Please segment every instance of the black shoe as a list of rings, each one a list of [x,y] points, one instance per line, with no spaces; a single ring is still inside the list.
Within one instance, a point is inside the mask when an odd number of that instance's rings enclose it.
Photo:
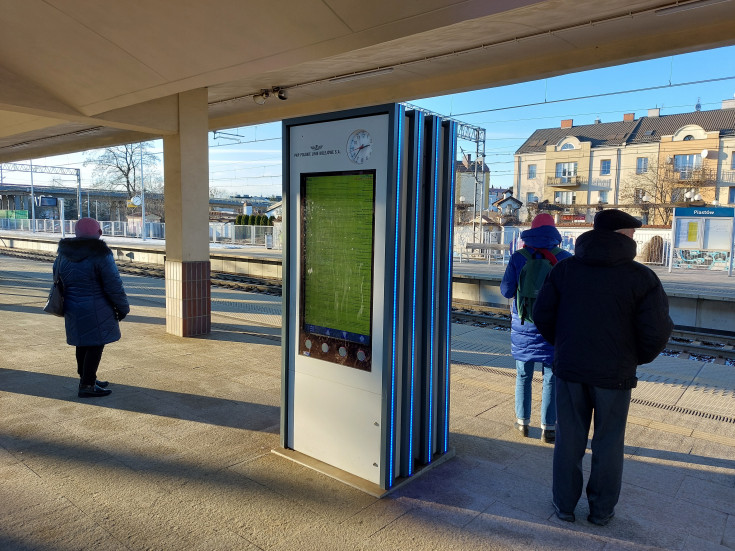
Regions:
[[[543,429],[541,439],[546,443],[547,443],[551,444],[555,442],[555,430],[547,429]]]
[[[529,429],[528,425],[523,424],[518,422],[515,423],[515,428],[521,433],[523,437],[528,437]]]
[[[97,397],[106,396],[111,394],[111,390],[102,388],[95,384],[96,385],[79,385],[78,397],[82,398],[91,397]]]
[[[587,519],[590,523],[600,526],[606,526],[614,516],[614,511],[608,515],[604,517],[600,517],[594,516],[590,514]]]
[[[561,520],[567,522],[575,522],[575,517],[574,513],[565,513],[560,510],[555,503],[552,502],[556,516]]]
[[[96,380],[95,382],[96,386],[103,388],[104,388],[108,387],[109,383],[108,381],[104,381]]]

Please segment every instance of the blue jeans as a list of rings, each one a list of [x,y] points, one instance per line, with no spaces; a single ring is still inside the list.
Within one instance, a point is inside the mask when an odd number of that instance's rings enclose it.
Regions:
[[[516,367],[517,371],[515,397],[515,411],[517,420],[520,420],[529,425],[531,415],[532,395],[532,383],[534,367],[537,362],[531,361],[523,362],[516,359]],[[541,411],[541,424],[543,428],[554,430],[556,422],[555,387],[555,378],[550,364],[541,363],[543,381]]]

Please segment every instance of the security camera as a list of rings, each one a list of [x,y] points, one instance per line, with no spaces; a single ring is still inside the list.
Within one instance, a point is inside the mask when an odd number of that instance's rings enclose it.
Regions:
[[[256,104],[261,105],[265,104],[266,100],[270,97],[271,92],[269,90],[265,89],[261,89],[261,93],[253,95],[253,100]]]

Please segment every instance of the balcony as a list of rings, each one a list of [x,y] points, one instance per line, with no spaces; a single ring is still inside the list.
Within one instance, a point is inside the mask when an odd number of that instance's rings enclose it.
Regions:
[[[719,180],[722,183],[731,184],[735,184],[735,170],[730,170],[732,171],[722,171]]]
[[[560,177],[547,177],[546,185],[552,187],[576,187],[587,184],[587,178],[580,176],[562,176]]]
[[[672,179],[681,181],[704,182],[708,182],[713,183],[716,179],[716,171],[711,169],[699,167],[681,166],[683,167],[674,167],[672,171],[673,178]]]
[[[591,187],[595,189],[602,190],[610,190],[612,187],[612,179],[606,178],[593,178],[591,182]]]

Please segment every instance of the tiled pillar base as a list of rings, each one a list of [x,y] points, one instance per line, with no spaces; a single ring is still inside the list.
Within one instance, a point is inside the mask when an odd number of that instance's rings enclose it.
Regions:
[[[166,314],[166,329],[168,333],[183,337],[190,337],[207,334],[211,331],[210,261],[172,261],[166,260],[165,265]]]

